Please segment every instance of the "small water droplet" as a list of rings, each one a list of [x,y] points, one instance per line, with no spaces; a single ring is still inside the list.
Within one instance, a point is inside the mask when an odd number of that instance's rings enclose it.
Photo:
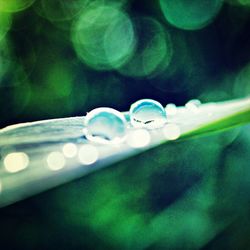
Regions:
[[[148,99],[143,99],[138,101],[131,105],[130,112],[130,119],[131,123],[134,127],[141,128],[153,129],[162,127],[166,122],[167,119],[166,112],[163,106],[158,102],[154,100]]]
[[[166,126],[165,124],[163,131],[164,135],[167,140],[175,140],[179,138],[181,134],[180,127],[178,125],[174,124],[167,124]]]
[[[199,111],[199,107],[201,104],[200,100],[196,99],[191,99],[193,100],[188,101],[185,105],[186,108],[190,111],[194,113],[198,113]]]
[[[114,109],[110,108],[96,108],[87,114],[85,119],[85,123],[87,130],[86,134],[86,138],[91,141],[104,144],[116,144],[120,143],[125,140],[126,132],[126,121],[124,115],[120,112]]]
[[[177,112],[177,108],[175,104],[171,103],[170,103],[166,105],[166,109],[165,109],[167,114],[170,115],[175,115]]]

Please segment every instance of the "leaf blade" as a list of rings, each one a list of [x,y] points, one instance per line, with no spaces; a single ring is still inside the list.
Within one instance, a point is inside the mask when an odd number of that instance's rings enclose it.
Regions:
[[[162,129],[151,132],[151,142],[149,146],[143,148],[137,149],[132,148],[125,143],[118,146],[95,145],[100,153],[100,160],[90,166],[82,166],[76,158],[67,161],[66,167],[56,172],[48,168],[46,160],[49,153],[53,151],[61,151],[63,145],[68,142],[75,142],[78,147],[89,142],[83,137],[84,121],[84,117],[72,117],[15,125],[0,130],[0,145],[2,153],[2,158],[0,170],[0,182],[1,186],[0,199],[0,207],[7,205],[35,194],[57,186],[108,166],[133,156],[137,154],[146,152],[147,150],[156,146],[160,146],[168,141],[164,138]],[[189,110],[184,107],[179,107],[176,116],[169,116],[169,123],[174,123],[181,127],[181,134],[180,139],[187,139],[196,136],[205,135],[214,132],[245,124],[250,122],[250,98],[219,103],[202,104],[197,113]],[[30,166],[24,171],[13,174],[6,172],[4,165],[4,152],[12,151],[25,151],[30,157]],[[127,113],[124,114],[129,124],[129,118]]]

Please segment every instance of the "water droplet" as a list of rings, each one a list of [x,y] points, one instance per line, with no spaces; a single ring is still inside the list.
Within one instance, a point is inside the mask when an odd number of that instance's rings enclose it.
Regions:
[[[177,108],[175,104],[171,103],[170,103],[166,105],[166,113],[169,115],[175,115],[177,112]]]
[[[130,112],[130,119],[131,123],[134,127],[141,128],[153,129],[162,127],[166,122],[167,119],[166,112],[162,105],[158,102],[154,100],[148,99],[143,99],[138,101],[131,105]]]
[[[56,171],[62,169],[65,165],[65,159],[63,154],[59,152],[52,152],[48,155],[47,160],[48,166],[51,170]]]
[[[199,111],[199,107],[201,104],[200,100],[196,99],[191,99],[193,100],[188,101],[185,105],[186,108],[190,111],[194,113],[198,113]]]
[[[128,145],[134,148],[141,148],[146,146],[150,143],[151,139],[150,133],[145,129],[135,129],[137,130],[132,130],[128,133],[127,140]]]
[[[167,140],[175,140],[179,138],[181,134],[181,132],[179,126],[175,124],[167,124],[166,126],[165,124],[163,131],[164,135]]]
[[[86,128],[87,126],[86,138],[91,141],[104,144],[116,144],[120,143],[125,139],[126,133],[126,121],[124,115],[120,112],[114,109],[110,108],[96,108],[86,115],[85,122]]]
[[[82,164],[86,165],[90,165],[94,163],[98,160],[99,156],[99,155],[98,151],[96,147],[92,145],[87,145],[88,144],[81,146],[81,147],[78,154],[79,160]]]
[[[5,168],[6,170],[11,173],[15,173],[25,169],[28,165],[29,163],[29,159],[28,155],[22,152],[12,152],[14,153],[10,153],[4,158],[4,162]]]

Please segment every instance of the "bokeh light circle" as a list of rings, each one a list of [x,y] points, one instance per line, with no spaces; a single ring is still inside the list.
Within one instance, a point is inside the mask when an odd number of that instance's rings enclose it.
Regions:
[[[118,68],[127,61],[133,51],[135,40],[134,35],[133,24],[127,15],[121,10],[113,6],[93,4],[83,10],[79,18],[73,26],[72,33],[72,41],[77,54],[84,63],[95,69],[104,70]]]
[[[5,12],[16,12],[21,11],[29,7],[33,4],[35,0],[0,0],[0,11]]]
[[[149,145],[151,140],[151,136],[147,129],[136,129],[134,130],[132,130],[128,133],[127,140],[126,140],[128,145],[133,148],[141,148],[145,147]]]
[[[4,164],[6,171],[10,172],[11,173],[15,173],[23,170],[28,167],[29,162],[29,158],[27,154],[23,152],[12,152],[14,153],[9,153],[4,159]]]
[[[181,29],[190,30],[195,30],[200,29],[211,23],[216,16],[220,10],[224,0],[192,0],[194,1],[178,0],[173,1],[165,0],[160,0],[160,6],[163,13],[167,21],[174,26]]]
[[[58,0],[52,0],[54,1],[48,0],[40,0],[42,1],[38,1],[34,4],[34,8],[37,13],[41,16],[47,19],[52,22],[61,22],[69,20],[71,20],[78,15],[79,15],[83,8],[84,8],[89,4],[90,0],[76,0],[72,1]]]
[[[244,67],[242,68],[236,77],[234,85],[233,90],[235,97],[244,97],[250,95],[250,63]]]
[[[10,14],[8,13],[1,13],[0,11],[0,42],[3,39],[10,28],[12,23],[12,18]]]
[[[93,164],[97,161],[99,157],[99,153],[97,149],[94,145],[90,145],[86,144],[86,145],[81,146],[78,153],[78,157],[80,162],[81,163],[85,165],[89,165]]]
[[[133,56],[124,66],[119,69],[119,72],[124,75],[132,77],[151,77],[156,75],[166,69],[170,62],[172,57],[173,48],[170,36],[166,29],[156,20],[152,18],[148,17],[141,17],[133,19],[136,35],[137,42],[135,50]]]
[[[47,156],[47,160],[48,168],[53,171],[56,171],[61,169],[65,166],[66,162],[63,154],[60,152],[54,151],[56,152],[52,152]]]

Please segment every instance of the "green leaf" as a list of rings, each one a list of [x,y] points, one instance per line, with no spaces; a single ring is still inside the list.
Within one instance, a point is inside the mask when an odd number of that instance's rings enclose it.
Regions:
[[[130,157],[140,154],[145,158],[154,151],[146,153],[150,149],[158,146],[158,150],[162,149],[165,150],[164,146],[165,142],[172,143],[167,140],[164,133],[164,129],[158,129],[150,132],[151,141],[148,146],[141,148],[132,148],[126,143],[117,146],[99,145],[94,145],[99,153],[99,158],[94,164],[87,166],[80,164],[77,157],[69,159],[65,158],[61,159],[62,153],[62,148],[67,142],[75,143],[79,149],[82,145],[90,143],[83,137],[84,121],[84,117],[72,117],[27,123],[10,126],[0,130],[0,143],[1,155],[0,178],[0,206],[4,206],[38,193],[96,171],[124,160],[135,162],[137,161]],[[236,100],[218,103],[210,103],[189,109],[185,107],[178,107],[177,114],[168,116],[168,123],[176,125],[180,130],[180,140],[205,135],[249,123],[250,121],[250,98],[244,98],[246,99]],[[6,156],[13,152],[24,152],[29,158],[29,165],[24,169],[14,169],[13,172],[6,170]],[[59,161],[62,160],[62,166],[53,170],[49,168],[47,163],[48,155],[52,152],[56,152],[60,154]],[[125,114],[129,125],[129,118],[128,113]],[[161,153],[155,157],[161,160]],[[151,166],[153,163],[143,161]]]
[[[250,99],[242,99],[242,100],[227,102],[223,102],[214,106],[214,111],[219,115],[215,118],[211,117],[213,118],[207,120],[202,123],[202,121],[200,121],[200,126],[194,128],[193,130],[191,129],[182,135],[182,138],[187,138],[199,135],[206,135],[207,133],[216,132],[223,130],[226,130],[235,127],[243,125],[250,122]]]

